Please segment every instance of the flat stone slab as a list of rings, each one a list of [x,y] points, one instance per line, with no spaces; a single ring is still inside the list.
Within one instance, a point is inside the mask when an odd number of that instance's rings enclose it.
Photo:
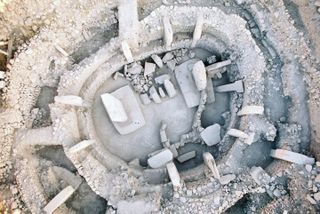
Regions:
[[[243,93],[244,91],[243,83],[242,80],[239,80],[229,84],[219,86],[215,88],[215,91],[220,92],[231,92],[235,91],[239,93]]]
[[[227,135],[239,138],[246,139],[250,136],[249,135],[242,131],[237,129],[229,129],[227,133]]]
[[[277,149],[275,150],[271,150],[270,156],[274,158],[275,158],[298,164],[304,165],[305,164],[311,164],[311,165],[315,163],[315,159],[302,154],[293,152],[291,151],[281,149]]]
[[[250,106],[246,106],[241,109],[237,114],[238,116],[249,115],[263,115],[264,111],[264,107],[262,106],[258,106],[252,105]]]
[[[69,152],[72,154],[76,153],[86,148],[95,143],[95,140],[86,140],[82,141],[73,146],[69,149]]]
[[[201,61],[196,62],[193,67],[192,72],[195,83],[198,90],[200,91],[205,89],[207,85],[207,78],[206,71],[204,63],[200,60]]]
[[[110,93],[106,93],[101,95],[101,99],[104,106],[108,114],[111,121],[116,122],[124,122],[128,120],[128,117],[125,110],[124,109],[122,102],[111,94]]]
[[[201,137],[208,146],[211,146],[217,144],[221,141],[220,133],[221,127],[219,124],[214,124],[204,129],[200,134]]]
[[[158,84],[164,84],[165,79],[166,80],[170,80],[170,76],[168,74],[165,74],[155,77],[155,82]]]
[[[176,92],[176,88],[175,90],[174,86],[170,80],[164,80],[164,86],[167,93],[170,98],[174,97],[177,93]]]
[[[172,162],[171,162],[166,165],[166,166],[170,179],[174,187],[178,187],[181,186],[180,176],[176,167],[174,163]]]
[[[180,163],[186,162],[187,161],[196,157],[196,151],[190,151],[192,152],[188,152],[179,156],[177,159]]]
[[[154,73],[156,69],[156,64],[147,62],[145,62],[144,75],[146,76],[150,75]]]
[[[258,185],[265,184],[267,184],[271,182],[271,177],[260,167],[252,167],[250,170],[250,174],[251,176]]]
[[[50,214],[52,213],[60,206],[74,193],[75,189],[71,186],[68,186],[65,188],[52,199],[43,209],[44,212]]]
[[[114,125],[117,130],[121,135],[125,135],[131,133],[144,126],[145,124],[145,120],[142,112],[136,97],[133,91],[129,85],[125,85],[127,86],[122,87],[111,93],[111,95],[112,95],[121,101],[128,116],[128,120],[125,122],[113,122]]]
[[[200,93],[197,88],[197,87],[193,78],[192,70],[193,66],[198,60],[197,59],[193,59],[183,63],[175,68],[175,76],[183,96],[186,104],[188,108],[192,108],[199,105],[200,101]]]
[[[147,161],[149,166],[152,168],[157,168],[161,167],[165,165],[169,162],[172,161],[173,157],[173,156],[172,152],[168,149],[163,149],[163,150],[149,158]]]

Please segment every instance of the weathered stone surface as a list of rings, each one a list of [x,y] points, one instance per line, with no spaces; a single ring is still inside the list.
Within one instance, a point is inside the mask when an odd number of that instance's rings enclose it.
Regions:
[[[77,189],[80,185],[82,182],[82,178],[80,176],[73,173],[65,168],[56,166],[52,166],[54,167],[52,168],[54,172],[58,177],[64,181],[69,185],[70,185],[75,189]]]
[[[220,92],[231,92],[235,91],[239,93],[243,93],[244,91],[243,84],[242,80],[238,80],[233,83],[219,86],[215,88],[215,91]]]
[[[271,154],[270,152],[271,157],[283,160],[294,163],[303,165],[304,164],[311,164],[311,165],[315,163],[315,159],[304,155],[302,154],[297,153],[286,150],[281,149],[277,149],[275,150],[271,150]]]
[[[174,97],[177,93],[176,94],[176,89],[175,89],[173,84],[172,84],[170,80],[164,80],[164,86],[167,93],[170,98]]]
[[[203,16],[202,14],[198,16],[196,24],[193,35],[193,40],[191,46],[191,48],[195,47],[196,44],[199,39],[201,38],[203,26],[204,18],[203,20]]]
[[[133,91],[129,85],[120,88],[111,93],[113,96],[120,100],[123,105],[125,110],[126,110],[128,116],[128,120],[125,122],[115,122],[113,123],[118,132],[123,135],[128,134],[137,130],[145,125],[145,120],[137,99],[137,98]]]
[[[149,166],[152,168],[158,168],[163,166],[169,162],[172,161],[173,157],[173,156],[172,152],[168,149],[163,149],[163,150],[149,158],[147,161]]]
[[[179,173],[174,163],[172,162],[171,162],[166,165],[166,166],[170,179],[174,187],[180,187],[181,185],[181,181]]]
[[[1,80],[0,83],[0,89],[1,89],[5,88],[6,84],[5,81]]]
[[[231,60],[230,59],[220,62],[215,63],[206,67],[206,70],[209,72],[223,67],[227,66],[231,64]]]
[[[106,93],[101,95],[102,102],[109,116],[111,121],[116,122],[124,122],[128,120],[128,117],[126,112],[121,101],[113,96],[113,95],[109,93]]]
[[[264,107],[262,106],[257,106],[251,105],[253,106],[246,106],[241,109],[237,114],[238,116],[249,115],[257,114],[258,115],[263,115],[264,109]]]
[[[81,97],[73,95],[68,95],[64,96],[56,96],[54,99],[56,103],[60,103],[61,104],[77,106],[82,107],[87,107],[88,105]]]
[[[168,74],[165,74],[155,77],[155,83],[160,84],[164,84],[165,79],[166,80],[170,80],[170,76]]]
[[[166,96],[166,95],[162,87],[158,87],[160,88],[157,90],[159,90],[159,94],[161,98],[165,98]]]
[[[151,102],[151,101],[148,95],[146,94],[140,94],[140,98],[143,104],[146,105],[150,104]]]
[[[185,101],[188,108],[192,108],[199,105],[200,99],[200,93],[197,88],[195,82],[194,82],[191,70],[193,66],[198,60],[193,59],[188,61],[187,61],[176,67],[175,71],[175,75],[181,91]]]
[[[198,90],[200,91],[205,89],[207,85],[207,79],[205,67],[204,63],[201,61],[199,61],[194,64],[192,72],[195,83]]]
[[[219,124],[214,124],[204,129],[200,134],[201,137],[208,146],[211,146],[219,143],[221,139],[220,134],[220,132],[221,128]]]
[[[150,75],[154,73],[156,68],[156,64],[153,63],[145,62],[145,66],[144,75],[146,76]]]
[[[220,177],[220,182],[223,186],[224,185],[228,184],[236,178],[237,177],[233,174],[228,174]]]
[[[174,56],[172,52],[169,52],[165,54],[162,59],[163,63],[166,63],[174,58]]]
[[[204,154],[203,152],[203,157],[204,163],[210,170],[215,178],[219,180],[220,180],[220,175],[217,167],[214,158],[211,153],[207,152],[205,152]]]
[[[153,86],[149,89],[149,93],[152,100],[156,103],[160,103],[162,102],[160,97],[155,87]]]
[[[260,167],[252,167],[250,171],[250,174],[251,176],[258,185],[266,184],[270,183],[271,179],[269,175]]]
[[[164,37],[165,45],[166,47],[170,47],[173,41],[173,32],[169,17],[165,16],[164,18],[163,16],[163,21],[164,33]]]
[[[155,63],[156,63],[159,68],[162,68],[163,67],[163,63],[161,59],[158,55],[153,54],[152,56],[151,54],[151,57]]]
[[[95,143],[95,140],[86,140],[82,141],[73,146],[69,149],[69,151],[71,154],[76,153],[82,150]]]
[[[130,47],[126,41],[122,41],[121,46],[123,53],[128,63],[132,63],[134,61]]]
[[[236,129],[229,129],[227,133],[227,135],[228,135],[239,138],[240,138],[246,139],[250,136],[248,135],[244,132],[240,130]]]
[[[6,73],[4,71],[0,71],[0,79],[4,79],[6,77]]]
[[[207,85],[206,89],[207,95],[207,102],[205,102],[209,104],[215,102],[215,95],[213,85],[212,79],[211,78],[207,78]]]
[[[44,212],[50,214],[52,213],[60,206],[74,193],[75,189],[71,186],[68,186],[64,189],[51,200],[43,209]]]
[[[196,151],[190,151],[192,152],[188,152],[179,156],[178,156],[177,160],[181,163],[185,162],[191,159],[196,157]]]
[[[142,72],[143,68],[140,64],[136,63],[132,63],[129,68],[126,64],[125,67],[125,71],[127,70],[128,73],[133,74],[140,74]]]

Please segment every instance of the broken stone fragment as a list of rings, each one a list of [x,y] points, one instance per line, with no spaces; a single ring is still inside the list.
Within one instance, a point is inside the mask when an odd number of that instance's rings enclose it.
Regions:
[[[131,66],[127,68],[127,72],[133,75],[138,74],[140,74],[142,72],[143,68],[140,64],[136,63],[132,63],[134,64],[131,64]]]
[[[52,213],[68,199],[75,191],[75,190],[72,186],[68,186],[65,188],[52,199],[43,209],[44,212],[48,214],[50,214]]]
[[[193,40],[191,46],[191,48],[193,48],[197,45],[196,44],[201,37],[202,33],[204,19],[202,14],[200,15],[199,15],[197,19],[195,28],[193,34]]]
[[[173,32],[169,17],[165,16],[164,18],[163,16],[162,22],[163,20],[164,34],[164,39],[165,45],[167,48],[170,47],[173,41]]]
[[[249,137],[246,133],[240,130],[236,129],[229,129],[227,133],[227,135],[228,135],[239,138],[246,139]]]
[[[150,75],[154,73],[156,68],[156,64],[153,63],[145,62],[145,65],[144,76],[146,76]]]
[[[169,176],[173,186],[176,187],[180,187],[181,185],[181,181],[179,173],[174,163],[172,162],[171,162],[166,165],[166,166]]]
[[[151,101],[148,95],[146,94],[140,94],[140,98],[142,103],[145,105],[147,105],[151,103]]]
[[[106,93],[101,95],[102,102],[109,116],[111,121],[116,122],[124,122],[128,120],[128,117],[123,105],[121,101],[112,95],[108,93]]]
[[[181,163],[185,162],[196,157],[196,151],[190,151],[192,152],[188,152],[179,156],[178,156],[177,160]]]
[[[209,72],[223,67],[227,66],[231,64],[231,60],[230,59],[220,62],[215,63],[206,67],[206,70]]]
[[[128,63],[132,63],[134,61],[132,53],[130,47],[126,41],[122,41],[121,45],[122,51]]]
[[[156,103],[157,103],[157,104],[162,102],[160,97],[155,87],[153,86],[149,89],[149,93],[152,100]]]
[[[158,168],[163,166],[169,162],[172,161],[173,157],[173,155],[171,151],[168,149],[166,148],[151,157],[147,160],[148,164],[151,168]]]
[[[88,103],[85,102],[81,97],[73,95],[67,95],[65,96],[56,96],[54,99],[56,103],[60,103],[61,104],[77,106],[82,107],[88,107]]]
[[[72,154],[76,153],[82,150],[95,143],[95,140],[83,140],[85,141],[80,141],[82,142],[78,143],[70,148],[69,151]]]
[[[207,152],[205,152],[204,154],[203,152],[203,157],[204,163],[210,170],[212,173],[214,177],[215,178],[219,180],[220,180],[220,175],[217,167],[214,158],[211,153]]]
[[[213,55],[207,58],[207,62],[210,64],[212,64],[216,62],[217,62],[217,58],[216,55]]]
[[[220,181],[221,184],[224,185],[228,184],[236,178],[237,177],[233,174],[226,174],[228,175],[221,176],[219,181]]]
[[[233,83],[220,86],[216,87],[215,90],[215,91],[220,92],[231,92],[235,91],[239,93],[243,93],[244,91],[243,84],[242,80],[238,80]]]
[[[263,115],[264,109],[264,107],[262,106],[257,106],[253,105],[251,106],[246,106],[241,109],[237,114],[238,116],[249,115]]]
[[[199,91],[204,90],[206,88],[207,84],[207,79],[205,66],[203,62],[204,61],[199,61],[195,63],[192,70],[193,77],[195,81],[196,86],[198,90]]]
[[[63,48],[56,44],[55,46],[56,50],[58,50],[63,56],[68,57],[69,55]]]
[[[151,54],[151,57],[155,63],[156,63],[159,68],[162,68],[163,67],[163,63],[161,59],[158,55],[153,54],[152,56]]]
[[[176,60],[169,60],[167,63],[168,68],[172,71],[174,71],[174,70],[176,66]]]
[[[304,155],[302,154],[297,153],[286,150],[281,149],[277,149],[275,150],[271,150],[270,156],[274,158],[283,160],[294,163],[303,165],[305,164],[309,164],[313,165],[315,163],[315,159]]]
[[[156,83],[161,85],[162,83],[163,85],[165,80],[170,80],[170,76],[168,74],[164,74],[162,75],[161,75],[155,78],[155,81]]]
[[[219,124],[214,124],[204,129],[200,134],[201,137],[205,143],[209,146],[211,146],[219,143],[221,139],[220,134],[220,132],[221,128]]]
[[[250,169],[250,174],[251,176],[258,185],[267,184],[271,182],[271,177],[260,167],[255,167],[255,166]]]
[[[169,53],[166,53],[162,59],[163,63],[166,63],[174,58],[174,56],[172,52],[167,52]]]
[[[176,94],[176,89],[175,89],[173,84],[172,84],[170,80],[164,80],[164,86],[167,93],[170,98],[174,97]]]

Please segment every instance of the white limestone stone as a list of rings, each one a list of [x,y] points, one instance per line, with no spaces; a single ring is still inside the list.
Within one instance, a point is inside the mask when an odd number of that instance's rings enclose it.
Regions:
[[[73,95],[67,95],[65,96],[55,96],[54,100],[55,100],[56,103],[60,103],[61,104],[77,106],[82,107],[87,107],[88,105],[81,97]]]
[[[58,50],[63,56],[68,57],[69,55],[63,48],[56,44],[55,46],[56,50]]]
[[[162,102],[160,97],[155,87],[153,86],[149,89],[149,93],[152,100],[156,103],[157,103],[157,104]]]
[[[176,187],[180,187],[181,185],[181,181],[179,173],[174,163],[172,162],[171,162],[166,165],[166,166],[169,176],[173,186]]]
[[[164,35],[165,46],[168,48],[169,47],[170,47],[173,41],[173,32],[169,17],[165,16],[163,18]]]
[[[154,155],[147,160],[148,164],[151,168],[159,168],[163,166],[169,162],[172,161],[173,157],[173,156],[172,152],[168,149],[166,149],[168,148],[164,149],[158,153]]]
[[[178,156],[177,160],[181,163],[185,162],[196,157],[196,151],[190,151],[192,152],[188,152],[179,156]]]
[[[1,89],[5,88],[6,84],[5,81],[1,80],[0,83],[0,89]]]
[[[146,94],[140,94],[140,98],[142,103],[145,105],[147,105],[151,103],[151,101],[148,95]]]
[[[164,84],[165,79],[166,80],[170,80],[170,76],[168,74],[165,74],[155,77],[155,83],[160,84]]]
[[[246,106],[241,109],[237,114],[238,116],[249,115],[263,115],[264,109],[264,107],[262,106],[258,106],[252,105],[250,106]]]
[[[146,76],[150,75],[154,73],[156,68],[156,64],[153,63],[145,62],[145,65],[144,76]]]
[[[210,170],[215,178],[219,180],[220,180],[220,175],[217,167],[214,158],[211,153],[207,152],[205,152],[204,154],[203,152],[203,157],[204,163]]]
[[[187,61],[176,67],[175,72],[176,79],[177,81],[183,96],[186,104],[188,108],[192,108],[199,105],[200,99],[200,93],[197,89],[191,70],[193,66],[198,60],[193,59],[188,61]]]
[[[222,185],[224,185],[228,184],[236,178],[237,177],[233,174],[226,174],[228,175],[224,175],[220,177],[220,180],[219,180]]]
[[[166,79],[165,81],[164,79],[164,86],[167,93],[170,98],[174,97],[177,93],[175,88],[174,87],[174,86],[170,80]]]
[[[209,72],[223,67],[227,66],[231,64],[231,60],[230,59],[220,62],[215,63],[206,67],[206,70]]]
[[[75,191],[75,190],[72,186],[68,186],[65,188],[52,199],[43,209],[44,212],[48,214],[50,214],[52,213],[68,199]]]
[[[196,44],[201,37],[202,33],[204,18],[203,20],[203,15],[201,15],[203,14],[199,15],[197,19],[196,24],[193,35],[193,40],[191,46],[191,48],[193,48],[197,45]]]
[[[82,141],[73,146],[69,149],[69,152],[72,154],[76,153],[82,150],[95,143],[95,140],[86,140]]]
[[[101,95],[102,102],[112,122],[124,122],[128,120],[128,117],[126,112],[121,101],[109,93],[106,93]]]
[[[203,62],[203,61],[199,60],[201,61],[196,62],[193,66],[192,74],[198,91],[204,90],[206,88],[207,84],[207,79],[205,66]]]
[[[209,146],[211,146],[219,143],[221,139],[220,134],[220,132],[221,128],[219,124],[214,124],[204,129],[200,134],[201,137],[205,143]]]
[[[229,129],[227,133],[227,135],[228,135],[239,138],[246,139],[250,136],[249,135],[242,131],[237,129]]]
[[[279,159],[290,162],[303,165],[304,164],[309,164],[313,165],[315,163],[315,159],[307,156],[305,155],[290,151],[281,149],[277,149],[275,150],[271,150],[270,156],[274,158]]]
[[[128,63],[132,63],[134,61],[132,53],[130,47],[126,41],[122,41],[121,46],[123,53]]]
[[[4,71],[0,71],[0,79],[4,79],[6,77],[6,73]]]
[[[160,88],[157,90],[159,90],[159,94],[161,98],[165,98],[166,96],[166,95],[162,87],[158,87]]]
[[[254,181],[259,185],[263,184],[267,184],[270,183],[271,179],[271,177],[260,167],[255,167],[255,166],[250,169],[250,174]]]
[[[152,56],[151,54],[151,57],[155,63],[156,63],[159,68],[162,68],[163,67],[163,63],[161,59],[158,55],[153,54]]]
[[[231,92],[235,91],[239,93],[243,93],[244,91],[243,83],[242,80],[237,80],[239,81],[235,81],[234,83],[222,85],[215,88],[215,91],[218,92]]]

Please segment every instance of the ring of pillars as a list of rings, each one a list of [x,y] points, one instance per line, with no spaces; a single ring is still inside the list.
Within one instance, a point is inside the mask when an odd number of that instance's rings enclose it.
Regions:
[[[137,26],[138,32],[120,33],[120,37],[111,39],[109,43],[102,47],[97,53],[82,61],[77,68],[61,77],[56,103],[51,106],[53,126],[36,130],[28,130],[21,134],[21,146],[32,145],[62,145],[67,155],[90,186],[96,193],[105,198],[114,206],[119,199],[113,193],[117,189],[113,189],[112,182],[117,175],[129,170],[135,171],[128,164],[109,152],[102,144],[97,137],[91,115],[91,104],[99,87],[115,72],[119,70],[128,62],[141,60],[153,54],[158,54],[181,48],[200,47],[208,50],[223,53],[227,48],[239,57],[232,62],[238,66],[239,73],[236,78],[244,78],[245,90],[243,97],[242,111],[236,107],[232,101],[231,105],[232,113],[228,134],[232,136],[238,137],[228,154],[236,152],[238,156],[226,155],[222,161],[217,163],[220,174],[235,173],[240,173],[239,160],[244,149],[249,145],[245,143],[245,139],[250,137],[251,144],[261,135],[266,133],[259,127],[255,127],[253,121],[260,120],[268,127],[273,128],[264,117],[263,106],[263,96],[252,96],[263,93],[264,87],[264,81],[263,74],[266,70],[265,57],[255,43],[245,26],[246,22],[237,15],[228,15],[216,8],[180,7],[169,7],[161,6],[150,15],[133,26]],[[132,182],[125,187],[127,191],[135,190],[138,194],[150,191],[150,189],[143,187],[147,184],[133,176],[129,178],[123,178],[126,183],[128,179]],[[195,176],[203,166],[199,166],[180,176],[183,181],[186,177],[190,180],[196,180]],[[41,132],[45,132],[48,138],[29,142],[28,136],[40,136]],[[140,37],[133,38],[133,44],[124,40],[140,33],[144,35],[144,41],[134,41]],[[193,38],[185,36],[180,40],[176,40],[175,35],[193,32]],[[38,207],[42,207],[46,204],[44,198],[39,195]],[[238,129],[232,129],[238,116],[241,120]],[[60,98],[66,96],[72,96],[73,101],[69,103]],[[234,203],[242,198],[245,192],[232,199]],[[219,212],[229,207],[219,206]],[[152,188],[152,192],[161,188]],[[207,197],[207,203],[213,200]],[[140,42],[140,47],[135,46]],[[121,30],[121,18],[120,21],[120,32]],[[38,190],[39,194],[44,191]],[[27,188],[25,184],[20,184]]]

